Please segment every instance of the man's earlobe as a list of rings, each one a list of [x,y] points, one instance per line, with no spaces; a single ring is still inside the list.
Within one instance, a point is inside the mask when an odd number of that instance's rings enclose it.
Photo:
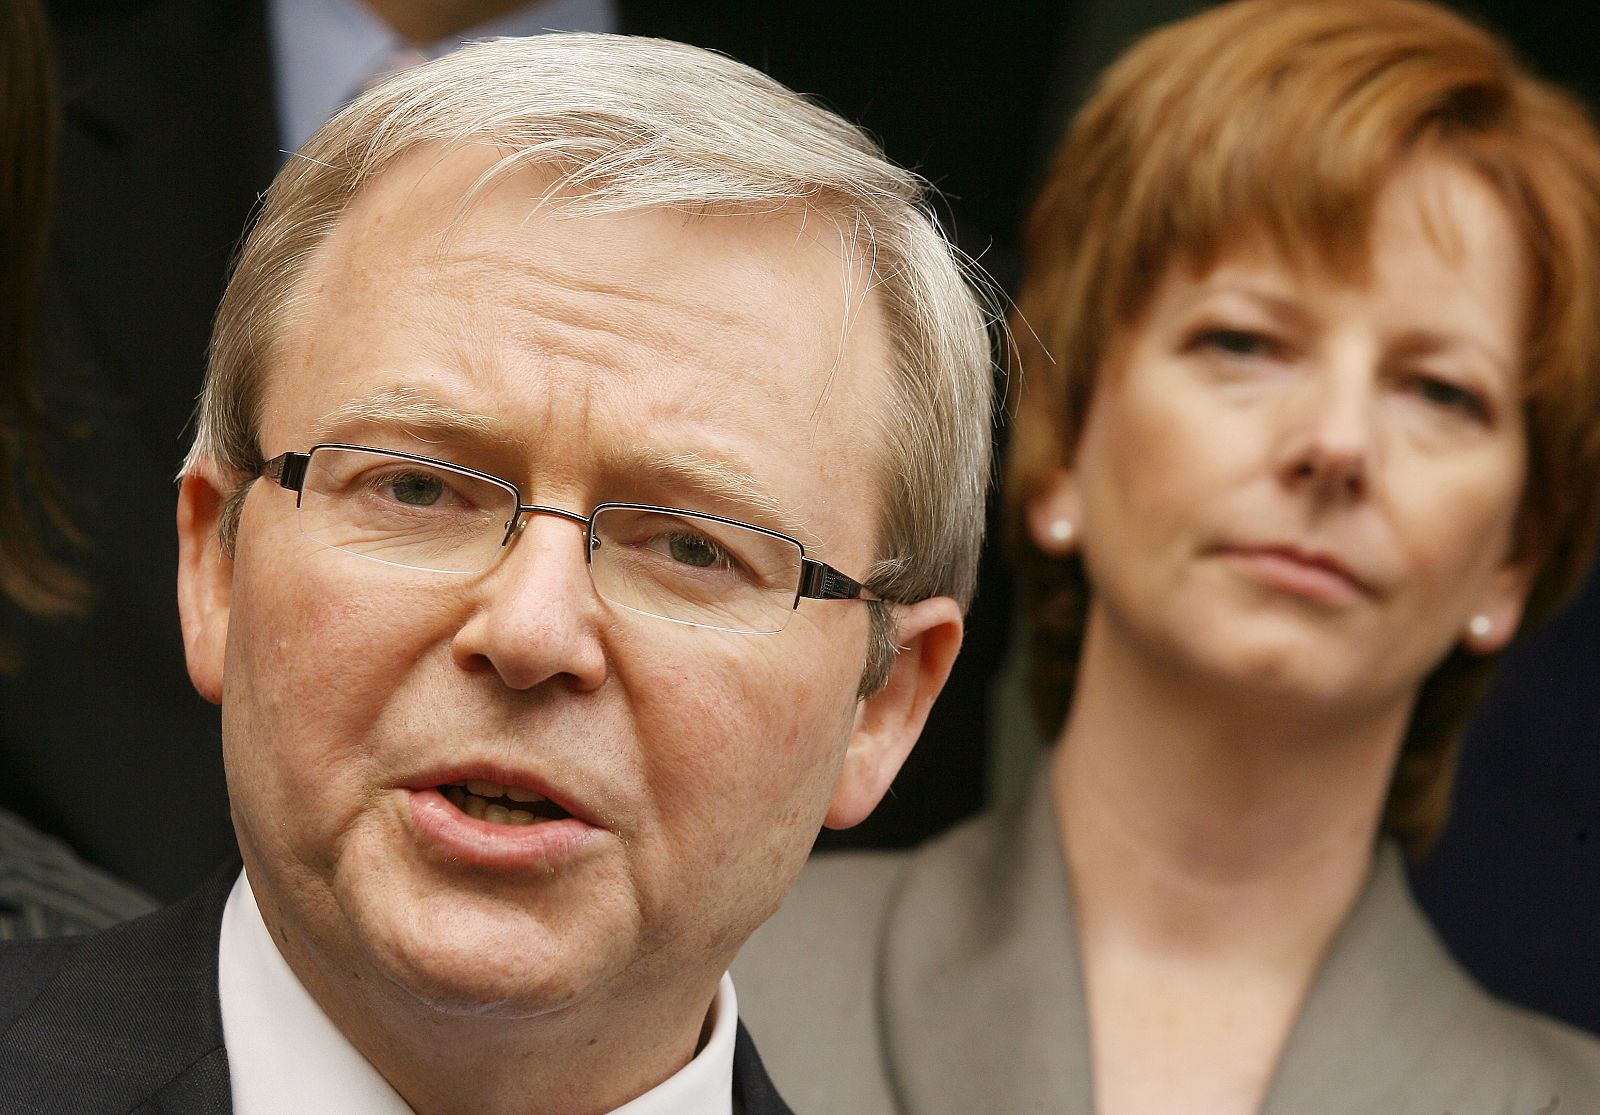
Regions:
[[[859,704],[854,728],[824,824],[831,828],[848,828],[863,821],[880,802],[919,737],[933,703],[945,685],[963,637],[962,609],[952,598],[940,597],[895,607],[897,652],[885,686]]]
[[[177,508],[179,547],[178,599],[188,670],[194,686],[207,700],[220,704],[223,690],[223,670],[231,605],[233,560],[223,549],[218,530],[230,489],[214,462],[203,461],[182,479]]]

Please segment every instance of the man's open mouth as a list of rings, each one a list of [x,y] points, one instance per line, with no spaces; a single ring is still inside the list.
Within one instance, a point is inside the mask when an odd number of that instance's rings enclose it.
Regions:
[[[514,825],[528,825],[571,817],[570,812],[533,791],[488,781],[472,780],[465,782],[438,786],[439,792],[458,809],[474,818],[495,824]]]

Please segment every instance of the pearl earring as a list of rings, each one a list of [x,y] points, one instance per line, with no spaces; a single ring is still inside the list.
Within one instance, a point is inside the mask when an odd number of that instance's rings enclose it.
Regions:
[[[1074,525],[1069,519],[1061,518],[1052,522],[1048,529],[1048,534],[1051,541],[1063,546],[1071,542],[1075,534]]]
[[[1480,640],[1486,639],[1492,634],[1494,627],[1492,620],[1486,615],[1479,614],[1471,618],[1468,625],[1468,632],[1471,637]]]

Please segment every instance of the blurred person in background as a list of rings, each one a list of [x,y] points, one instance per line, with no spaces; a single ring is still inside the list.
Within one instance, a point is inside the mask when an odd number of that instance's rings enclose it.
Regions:
[[[1409,895],[1402,863],[1433,841],[1447,813],[1459,731],[1507,645],[1564,601],[1590,567],[1600,516],[1600,141],[1576,102],[1519,68],[1500,41],[1441,8],[1403,0],[1241,0],[1148,36],[1110,69],[1073,127],[1035,212],[1015,333],[1021,359],[1006,511],[1033,630],[1031,696],[1054,749],[1026,799],[910,853],[815,860],[781,914],[753,938],[735,969],[750,1022],[766,1038],[774,1077],[800,1110],[946,1115],[983,1109],[1205,1115],[1600,1111],[1600,1040],[1492,999],[1452,961]]]
[[[46,424],[32,375],[37,353],[36,318],[39,276],[45,254],[55,138],[52,85],[43,17],[34,0],[7,0],[0,4],[0,593],[17,607],[46,620],[83,610],[86,588],[44,545],[40,518],[66,533],[57,503],[41,470],[41,440]],[[41,834],[10,813],[0,809],[0,940],[93,931],[154,908],[149,899],[81,861],[61,842]],[[0,671],[15,671],[25,647],[18,647],[0,628]]]

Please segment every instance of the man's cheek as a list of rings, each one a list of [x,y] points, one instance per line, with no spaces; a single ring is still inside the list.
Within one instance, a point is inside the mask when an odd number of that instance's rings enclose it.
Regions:
[[[644,746],[649,779],[677,854],[710,857],[770,839],[784,839],[782,832],[821,816],[851,721],[813,690],[790,683],[750,692],[697,689],[694,702],[681,702],[671,750],[647,731]]]

